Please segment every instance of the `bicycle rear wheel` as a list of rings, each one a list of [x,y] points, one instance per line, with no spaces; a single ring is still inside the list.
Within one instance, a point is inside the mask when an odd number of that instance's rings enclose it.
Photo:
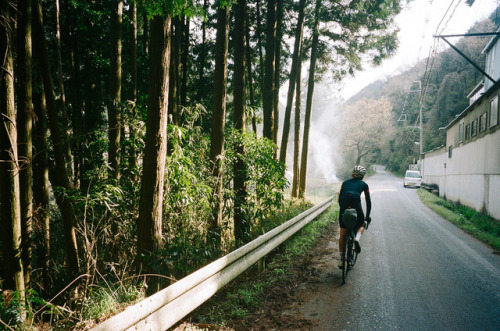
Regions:
[[[343,253],[342,254],[343,267],[342,272],[342,279],[343,283],[345,283],[347,278],[347,274],[350,268],[350,258],[352,255],[352,248],[353,242],[352,244],[352,239],[347,233],[345,236]]]
[[[352,237],[351,238],[351,248],[350,253],[351,251],[351,257],[350,255],[349,259],[351,263],[350,264],[350,268],[354,267],[355,264],[357,259],[358,253],[353,249],[354,243],[354,241]]]
[[[356,235],[356,231],[353,229],[352,229],[348,237],[349,239],[348,247],[349,247],[348,251],[349,253],[347,257],[347,258],[349,262],[349,269],[353,268],[356,262],[358,253],[356,252],[354,248],[355,246],[354,239]]]

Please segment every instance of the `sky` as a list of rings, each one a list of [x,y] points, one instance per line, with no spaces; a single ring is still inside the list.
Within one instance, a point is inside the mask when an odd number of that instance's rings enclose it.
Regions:
[[[434,35],[451,34],[464,34],[475,23],[488,17],[500,3],[500,0],[476,0],[471,7],[467,6],[464,0],[415,0],[407,4],[401,13],[395,18],[400,30],[399,36],[400,45],[396,54],[376,68],[369,68],[356,74],[354,78],[346,78],[339,95],[346,99],[358,92],[362,88],[378,79],[394,75],[411,67],[419,61],[428,57],[430,51],[433,46],[439,49],[445,48],[445,43],[440,40],[436,46]],[[453,43],[460,38],[448,38]]]

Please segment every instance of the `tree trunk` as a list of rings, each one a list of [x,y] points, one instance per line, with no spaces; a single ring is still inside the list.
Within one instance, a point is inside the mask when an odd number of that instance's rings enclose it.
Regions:
[[[223,195],[222,188],[223,181],[222,164],[224,156],[224,137],[225,123],[226,101],[227,77],[227,69],[229,22],[229,18],[230,6],[223,8],[218,8],[217,15],[217,27],[214,84],[213,107],[212,120],[211,139],[210,160],[212,168],[212,173],[216,181],[212,196],[214,208],[212,221],[209,227],[211,244],[214,245],[216,250],[221,249],[221,233],[223,206]]]
[[[60,98],[60,105],[62,120],[63,129],[64,149],[66,155],[66,159],[70,168],[72,165],[72,156],[69,139],[69,124],[66,106],[66,100],[63,77],[62,67],[61,44],[61,36],[60,13],[60,7],[59,0],[56,0],[56,37],[57,70],[57,75],[59,80]]]
[[[36,228],[41,229],[42,244],[37,254],[42,270],[42,279],[44,294],[50,293],[51,289],[51,281],[49,277],[50,259],[50,229],[49,206],[49,176],[48,153],[47,138],[46,109],[45,98],[42,91],[38,94],[34,94],[34,110],[37,117],[35,128],[35,137],[34,142],[35,150],[38,152],[33,160],[34,164],[34,173],[33,171],[34,181],[33,190],[35,205],[35,214],[34,221],[39,224]]]
[[[137,98],[137,7],[135,1],[130,2],[130,8],[129,12],[131,24],[130,33],[130,44],[129,48],[130,64],[131,87],[130,90],[129,97],[131,113],[131,117],[134,118],[137,116],[136,108]],[[137,168],[138,170],[137,154],[135,144],[135,128],[129,128],[129,137],[131,142],[129,153],[129,164],[132,180],[137,180]]]
[[[274,123],[273,128],[273,141],[276,146],[278,146],[279,119],[279,92],[281,84],[281,44],[283,32],[283,4],[284,0],[277,0],[276,23],[276,37],[275,48],[276,48],[274,56],[275,56],[274,83],[273,110],[273,119]],[[277,150],[275,150],[275,158],[276,156]]]
[[[295,34],[295,41],[290,72],[288,92],[283,127],[279,161],[286,164],[286,157],[290,126],[291,112],[296,81],[296,77],[298,73],[302,43],[302,39],[303,29],[305,0],[300,0],[299,7],[298,19]],[[300,85],[300,82],[296,83]]]
[[[80,176],[80,187],[83,192],[88,191],[91,179],[88,174],[93,170],[100,167],[105,162],[103,153],[92,154],[92,149],[91,147],[92,141],[98,140],[97,133],[100,127],[100,112],[99,108],[102,98],[100,84],[96,82],[94,77],[98,75],[97,70],[89,57],[84,57],[83,83],[85,92],[84,97],[85,112],[82,120],[84,131],[82,147],[81,151],[82,155],[92,155],[92,157],[82,157]],[[81,45],[85,48],[89,48],[93,45]]]
[[[206,42],[207,22],[203,21],[202,24],[202,35],[201,48],[199,56],[198,65],[198,76],[197,97],[197,101],[202,102],[206,93],[204,78],[206,62],[207,54],[208,50]],[[204,12],[208,11],[208,0],[204,0],[203,5]]]
[[[20,0],[18,3],[19,14],[17,34],[17,79],[18,83],[17,94],[18,112],[17,116],[18,138],[18,148],[19,160],[21,160],[20,177],[20,200],[21,216],[22,238],[22,253],[24,276],[24,280],[26,288],[30,288],[32,244],[33,190],[32,150],[33,146],[32,141],[32,126],[34,115],[32,105],[32,54],[31,31],[31,12],[32,10],[31,1],[25,0]]]
[[[180,104],[183,108],[187,106],[187,95],[188,73],[188,67],[189,49],[190,27],[190,19],[184,16],[184,23],[182,26],[182,45],[181,62],[180,64],[182,71],[180,87]]]
[[[148,44],[149,38],[149,22],[146,14],[144,12],[143,17],[143,36],[142,43],[144,54],[147,55],[149,54],[149,42]]]
[[[297,68],[296,91],[295,111],[294,130],[294,143],[293,166],[292,195],[293,198],[298,198],[299,196],[300,166],[299,168],[300,148],[300,132],[301,98],[301,61],[299,60],[297,64]]]
[[[170,74],[169,85],[169,108],[168,110],[170,119],[174,125],[179,125],[179,82],[180,82],[179,78],[180,70],[179,72],[180,58],[180,51],[182,35],[181,28],[181,20],[178,16],[172,19],[172,33],[171,56]]]
[[[152,22],[151,32],[150,67],[149,77],[148,108],[146,128],[146,135],[142,181],[139,209],[137,248],[138,272],[146,273],[155,272],[153,265],[156,260],[158,251],[162,246],[162,226],[164,179],[166,159],[167,140],[168,95],[170,55],[171,20],[170,15],[163,17],[155,16]],[[151,295],[161,289],[161,283],[158,278],[153,278],[148,283],[147,295]],[[152,258],[151,263],[147,263],[148,257]]]
[[[35,30],[34,39],[35,42],[34,47],[36,48],[39,59],[44,91],[46,96],[47,110],[55,160],[56,186],[61,186],[66,192],[72,188],[69,180],[67,174],[64,155],[63,144],[59,127],[56,105],[48,56],[45,37],[43,33],[42,12],[41,4],[40,0],[36,0],[34,3]],[[79,275],[79,263],[78,252],[75,228],[75,218],[71,201],[65,197],[65,193],[61,190],[56,190],[56,200],[59,206],[63,218],[67,254],[70,276],[75,277]]]
[[[245,131],[245,115],[246,111],[245,84],[245,51],[246,19],[246,0],[239,0],[235,7],[234,49],[234,75],[233,79],[234,99],[234,122],[235,128],[242,136]],[[242,139],[239,144],[235,147],[237,158],[234,165],[234,191],[235,195],[234,208],[234,226],[236,245],[240,246],[247,242],[250,238],[250,225],[248,220],[245,215],[246,195],[247,195],[246,186],[246,179],[247,175],[245,161],[244,163],[245,147]]]
[[[277,23],[276,15],[277,7],[277,0],[269,0],[268,3],[267,19],[266,40],[265,69],[263,87],[263,115],[264,119],[263,128],[263,136],[274,142],[274,132],[275,128],[274,115],[274,103],[275,81],[275,63]]]
[[[252,62],[250,42],[250,32],[248,18],[247,14],[246,35],[246,44],[245,53],[246,57],[247,77],[248,86],[249,94],[249,103],[251,108],[252,124],[252,129],[255,134],[257,134],[257,121],[255,112],[256,106],[254,92],[253,79],[252,66]]]
[[[111,10],[111,43],[109,85],[108,110],[108,116],[109,128],[108,132],[109,142],[109,164],[111,168],[111,177],[117,180],[120,180],[120,156],[121,124],[121,88],[122,66],[122,41],[121,43],[122,31],[123,0],[113,0]]]
[[[72,22],[75,22],[75,15],[72,14],[68,0],[63,0],[63,11],[67,19],[68,24],[63,25],[63,39],[66,39],[69,46],[68,54],[70,66],[70,84],[72,103],[72,109],[71,113],[73,134],[73,138],[71,142],[71,150],[74,158],[73,161],[73,186],[80,189],[81,179],[82,153],[82,147],[81,138],[83,134],[83,123],[81,90],[82,92],[80,69],[80,62],[77,31],[75,30]]]
[[[321,4],[321,0],[316,0],[315,14],[315,18],[312,43],[308,83],[308,87],[306,103],[306,112],[305,117],[303,142],[300,169],[300,174],[299,197],[303,200],[305,197],[307,168],[308,148],[308,144],[312,107],[312,101],[314,90],[314,86],[315,78],[314,80],[319,34],[319,15]]]
[[[1,56],[0,65],[0,114],[1,120],[0,125],[0,170],[0,224],[2,236],[2,246],[3,267],[5,275],[5,282],[2,287],[8,289],[19,291],[21,303],[24,303],[24,279],[21,249],[22,232],[21,227],[21,214],[19,196],[19,168],[17,150],[14,85],[13,50],[14,45],[12,42],[14,37],[13,33],[15,24],[14,20],[10,16],[10,1],[2,0],[0,4],[0,52]]]
[[[257,40],[259,56],[259,75],[260,81],[259,81],[261,89],[263,88],[264,84],[264,68],[265,68],[263,52],[262,39],[261,27],[262,27],[261,21],[260,10],[260,4],[261,0],[256,0],[256,18],[257,26],[256,28]],[[263,99],[263,94],[261,91],[261,96]]]

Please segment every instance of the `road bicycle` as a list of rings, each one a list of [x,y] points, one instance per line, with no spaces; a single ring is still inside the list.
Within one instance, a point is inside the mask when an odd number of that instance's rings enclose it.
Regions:
[[[354,240],[357,232],[356,221],[351,222],[347,221],[344,217],[344,224],[346,227],[347,232],[344,238],[344,247],[341,258],[343,263],[342,274],[342,279],[343,285],[346,281],[347,275],[349,270],[353,268],[356,262],[358,253],[354,250]],[[369,223],[365,220],[364,225],[365,230],[367,230]]]

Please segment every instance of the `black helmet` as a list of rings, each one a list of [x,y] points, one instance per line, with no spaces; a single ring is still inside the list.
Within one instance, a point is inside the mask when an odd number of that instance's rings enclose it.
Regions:
[[[360,165],[357,165],[353,168],[352,173],[352,177],[355,178],[362,179],[366,173],[366,168]]]

